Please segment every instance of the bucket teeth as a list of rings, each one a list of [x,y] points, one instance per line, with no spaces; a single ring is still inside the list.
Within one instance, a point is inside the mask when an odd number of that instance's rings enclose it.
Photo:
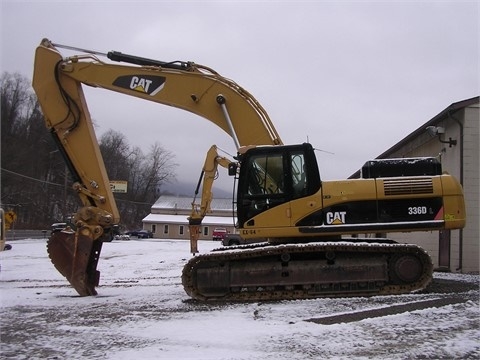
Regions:
[[[95,287],[99,282],[99,277],[100,273],[96,269],[102,244],[102,241],[94,241],[91,237],[70,231],[62,231],[52,234],[47,243],[47,251],[52,262],[55,267],[70,283],[80,296],[89,296],[97,294]]]

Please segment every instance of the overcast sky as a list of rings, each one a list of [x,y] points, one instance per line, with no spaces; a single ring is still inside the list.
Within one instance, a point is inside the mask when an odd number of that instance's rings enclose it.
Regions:
[[[35,48],[45,36],[56,43],[105,52],[113,50],[163,61],[184,60],[205,65],[234,80],[254,95],[266,109],[284,142],[289,144],[309,141],[317,148],[328,152],[317,152],[322,179],[346,178],[361,167],[366,160],[374,158],[429,120],[452,103],[479,95],[479,1],[375,1],[130,1],[1,1],[1,71],[21,73],[31,80]],[[236,153],[233,141],[210,122],[184,111],[98,89],[86,89],[86,96],[92,117],[98,125],[97,135],[114,128],[126,135],[131,145],[137,145],[146,151],[156,141],[176,155],[178,181],[196,183],[208,148],[214,143],[231,154]],[[223,188],[229,188],[230,180],[223,170],[220,180]]]

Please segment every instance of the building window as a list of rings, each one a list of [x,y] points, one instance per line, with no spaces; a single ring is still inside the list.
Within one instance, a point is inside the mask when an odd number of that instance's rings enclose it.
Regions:
[[[152,233],[156,233],[156,224],[153,224],[152,227]]]
[[[185,226],[181,225],[179,227],[179,235],[184,235],[184,227]]]
[[[208,236],[209,232],[209,229],[206,225],[203,230],[203,235]]]
[[[164,225],[164,229],[163,233],[165,234],[168,234],[169,232],[169,225],[167,224]]]

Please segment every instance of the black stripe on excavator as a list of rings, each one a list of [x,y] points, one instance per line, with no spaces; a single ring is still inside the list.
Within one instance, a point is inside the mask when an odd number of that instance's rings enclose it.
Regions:
[[[309,227],[351,225],[356,227],[361,226],[388,226],[393,227],[400,223],[412,224],[418,222],[425,224],[429,222],[435,222],[444,218],[440,216],[443,205],[443,201],[441,197],[432,197],[430,198],[398,199],[345,202],[321,209],[311,214],[297,222],[296,226],[301,227]]]
[[[378,232],[392,230],[411,230],[428,228],[433,230],[437,229],[439,230],[444,228],[444,220],[434,220],[433,221],[409,222],[385,223],[364,224],[342,225],[328,225],[305,227],[299,227],[299,233],[311,234],[315,233],[319,234],[324,233],[335,233],[342,232],[346,233],[351,232]]]
[[[115,51],[111,51],[106,55],[110,60],[120,62],[125,62],[138,65],[145,66],[156,66],[166,68],[181,70],[190,70],[190,64],[182,61],[166,62],[136,56],[127,54],[124,54],[120,52]]]
[[[162,76],[152,75],[137,75],[133,74],[131,75],[126,75],[117,77],[114,81],[113,85],[129,90],[131,90],[147,94],[153,96],[162,90],[165,84],[166,78]]]

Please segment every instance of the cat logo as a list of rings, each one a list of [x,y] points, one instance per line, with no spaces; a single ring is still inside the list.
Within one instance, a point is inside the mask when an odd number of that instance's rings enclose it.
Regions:
[[[113,85],[123,88],[132,90],[154,96],[160,92],[163,88],[165,84],[165,77],[161,76],[155,76],[151,75],[147,76],[139,75],[129,75],[125,76],[121,76],[115,79]]]
[[[340,212],[327,212],[326,215],[326,223],[329,225],[338,225],[345,224],[346,222],[346,211],[342,211]]]

